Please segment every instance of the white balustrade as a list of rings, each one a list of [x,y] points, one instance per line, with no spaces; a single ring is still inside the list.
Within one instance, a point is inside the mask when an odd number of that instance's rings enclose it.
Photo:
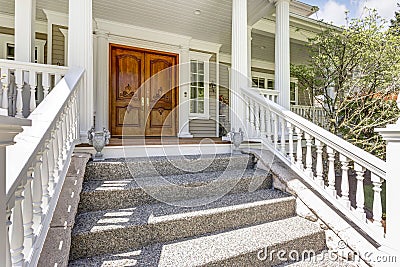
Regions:
[[[297,114],[298,115],[303,117],[309,120],[315,124],[319,125],[319,126],[324,128],[328,126],[326,120],[326,115],[325,110],[321,107],[312,106],[300,105],[291,105],[291,111]]]
[[[62,74],[58,74],[59,83],[50,91],[39,105],[33,109],[28,118],[33,126],[25,128],[23,132],[15,137],[15,144],[8,147],[6,156],[7,166],[6,202],[7,206],[5,213],[7,218],[2,222],[8,232],[8,238],[5,243],[6,251],[6,266],[36,266],[44,243],[65,177],[73,150],[78,137],[77,95],[80,85],[80,80],[83,74],[83,69],[74,68],[62,78]],[[30,70],[31,100],[34,93],[32,88],[36,80],[31,73],[39,71]],[[17,113],[21,114],[21,106],[17,106]],[[49,69],[45,69],[44,73],[50,73]],[[17,75],[17,88],[20,81]],[[16,69],[15,73],[24,71]],[[33,107],[32,101],[28,107]]]
[[[256,91],[243,89],[242,93],[247,103],[258,106],[260,110],[264,110],[260,116],[261,122],[257,124],[248,124],[248,132],[258,132],[258,125],[261,127],[261,133],[265,132],[267,138],[258,139],[271,150],[292,169],[296,172],[335,207],[343,213],[359,227],[375,240],[385,242],[382,224],[382,200],[381,195],[382,185],[386,178],[385,162],[318,126],[305,118],[310,110],[316,114],[316,119],[322,125],[324,115],[322,109],[314,107],[306,109],[298,106],[292,106],[292,110],[301,115],[298,115],[282,107],[270,100],[262,96]],[[367,218],[365,204],[365,189],[364,184],[367,173],[373,189],[369,189],[368,194],[373,195],[372,218]],[[357,188],[350,187],[350,184],[356,184]],[[251,140],[258,140],[255,134]],[[351,203],[351,199],[356,201]]]
[[[0,95],[0,108],[8,110],[9,115],[20,118],[27,117],[30,113],[34,111],[37,106],[57,84],[68,71],[67,67],[49,65],[0,59],[1,85],[2,91]],[[24,98],[24,91],[29,91],[29,99]],[[41,81],[40,85],[37,81]]]

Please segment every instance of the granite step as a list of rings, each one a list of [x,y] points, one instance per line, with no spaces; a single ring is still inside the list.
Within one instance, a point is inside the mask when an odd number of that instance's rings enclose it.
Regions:
[[[254,167],[254,157],[247,154],[219,154],[215,155],[187,156],[157,157],[134,158],[120,159],[107,159],[103,161],[88,162],[85,174],[85,180],[115,180],[124,177],[135,177],[164,176],[194,173],[214,172],[230,170],[237,170],[250,169]]]
[[[191,266],[274,266],[285,262],[277,256],[277,251],[283,250],[288,253],[295,250],[301,255],[305,250],[311,250],[317,253],[325,249],[325,236],[324,231],[320,229],[319,225],[299,217],[291,217],[284,219],[270,222],[208,235],[171,242],[163,242],[135,249],[127,250],[123,253],[119,252],[114,254],[103,255],[95,257],[81,259],[70,262],[69,267],[84,266],[90,267],[99,266],[164,266],[162,267]]]
[[[212,198],[193,199],[193,205],[200,203],[209,203],[203,206],[191,207],[185,207],[173,206],[163,203],[143,205],[124,209],[120,209],[82,213],[78,215],[72,233],[72,242],[70,254],[70,260],[118,252],[130,249],[137,249],[154,243],[167,242],[178,239],[222,231],[282,219],[295,215],[295,198],[279,191],[269,189],[243,193],[226,195],[216,201]]]
[[[272,177],[268,172],[261,170],[247,169],[245,170],[233,170],[222,172],[207,172],[195,174],[185,174],[165,176],[141,177],[127,179],[111,180],[93,180],[85,181],[80,196],[79,212],[97,211],[100,210],[128,208],[134,206],[159,202],[166,202],[175,205],[184,205],[183,200],[187,200],[193,205],[192,199],[198,199],[206,197],[212,197],[217,198],[228,193],[235,193],[253,191],[256,189],[267,189],[272,187]]]

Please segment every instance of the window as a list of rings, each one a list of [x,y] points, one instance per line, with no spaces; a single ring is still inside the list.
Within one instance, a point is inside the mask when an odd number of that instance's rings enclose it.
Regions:
[[[12,43],[7,43],[6,46],[6,59],[10,60],[14,60],[15,58],[15,45]],[[35,63],[38,63],[38,49],[39,48],[35,47]]]
[[[265,89],[265,78],[257,77],[253,76],[252,79],[252,87],[257,88]]]
[[[297,84],[297,83],[293,81],[291,81],[290,84],[290,103],[294,105],[296,105],[298,101]]]
[[[210,54],[206,54],[195,52],[191,52],[190,69],[190,113],[191,117],[198,118],[209,119],[209,87],[208,83],[209,79],[209,68],[208,63],[211,56]]]

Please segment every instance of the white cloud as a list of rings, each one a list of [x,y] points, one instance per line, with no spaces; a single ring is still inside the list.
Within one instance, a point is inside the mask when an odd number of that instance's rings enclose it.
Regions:
[[[376,9],[379,15],[385,19],[389,20],[390,19],[394,18],[394,12],[398,10],[397,3],[400,3],[400,0],[363,0],[365,1],[360,1],[360,3],[358,9],[358,16],[365,16],[366,14],[364,7],[375,9]]]
[[[320,10],[315,14],[312,17],[316,19],[323,19],[323,21],[329,23],[333,22],[332,23],[339,26],[347,24],[346,23],[346,16],[345,12],[349,10],[348,9],[345,4],[340,4],[334,0],[330,0],[323,5],[325,6],[320,7]]]

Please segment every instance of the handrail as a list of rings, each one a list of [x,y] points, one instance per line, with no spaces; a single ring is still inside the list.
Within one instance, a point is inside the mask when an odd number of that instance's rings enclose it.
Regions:
[[[378,243],[383,244],[388,241],[384,239],[384,229],[382,223],[383,210],[381,197],[382,185],[386,178],[386,162],[372,155],[300,116],[263,97],[252,90],[242,89],[242,94],[246,109],[246,118],[245,133],[248,139],[260,141],[271,150],[286,164],[308,183],[336,208]],[[371,204],[372,218],[367,218],[365,207],[365,190],[373,195],[373,203]],[[373,189],[363,186],[368,171],[370,172],[369,176]],[[351,191],[349,179],[356,179],[356,192]],[[341,172],[340,186],[337,190],[336,181],[336,175]],[[348,176],[351,168],[354,172],[354,178]],[[355,199],[355,203],[351,203],[350,199]]]
[[[65,75],[68,71],[69,68],[67,67],[55,65],[43,64],[27,62],[23,62],[12,60],[0,59],[0,66],[2,66],[6,68],[15,70],[18,69],[23,70],[27,70],[27,69],[42,73],[42,72],[46,72],[56,74]]]
[[[72,152],[79,138],[79,122],[77,102],[77,96],[84,69],[80,68],[72,68],[32,113],[28,117],[32,122],[32,127],[25,127],[23,132],[15,137],[15,145],[7,147],[7,169],[6,196],[8,229],[10,239],[6,240],[7,252],[6,266],[36,266],[43,246],[66,174]]]
[[[243,93],[254,98],[260,104],[266,104],[272,110],[281,114],[290,122],[294,125],[300,127],[304,131],[310,132],[314,136],[330,145],[337,151],[342,153],[356,161],[363,166],[372,170],[381,177],[385,177],[386,173],[386,162],[352,144],[332,133],[317,125],[298,115],[293,112],[286,109],[277,104],[272,101],[268,100],[257,94],[249,90],[242,90]]]

